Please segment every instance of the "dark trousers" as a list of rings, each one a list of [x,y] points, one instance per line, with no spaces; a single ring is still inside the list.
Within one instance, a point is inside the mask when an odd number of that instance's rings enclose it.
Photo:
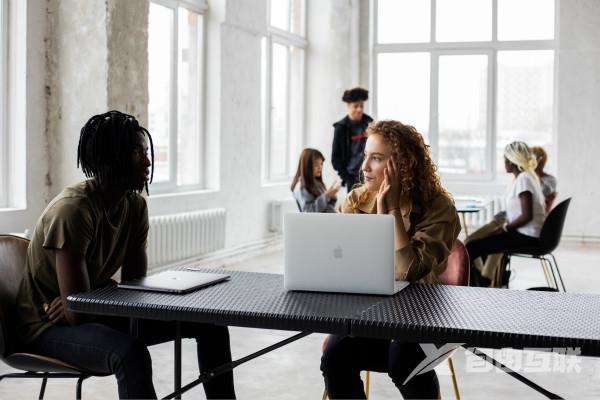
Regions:
[[[146,346],[157,344],[173,340],[175,336],[175,325],[170,322],[143,320],[139,322],[138,339],[129,334],[129,321],[125,319],[102,319],[102,323],[86,323],[76,326],[53,326],[42,333],[29,347],[37,354],[54,357],[84,369],[99,373],[115,374],[118,385],[119,399],[157,399],[152,380],[152,365],[150,355]],[[231,361],[228,327],[205,324],[181,323],[181,334],[183,338],[195,338],[197,342],[197,354],[200,373]],[[233,379],[233,373],[229,372],[215,378],[204,384],[207,399],[235,398]]]
[[[353,176],[351,175],[349,175],[345,180],[346,187],[347,191],[348,194],[356,184],[359,183],[359,179],[358,174]]]
[[[519,249],[535,246],[539,243],[539,239],[537,238],[522,234],[517,231],[509,231],[473,240],[467,242],[466,247],[470,260],[474,260],[479,257],[485,258],[489,254],[501,253],[509,251],[518,252]],[[477,268],[471,267],[471,286],[489,286],[489,280],[481,276],[480,272]],[[502,268],[505,266],[499,266]]]
[[[376,339],[334,335],[330,335],[321,360],[321,368],[329,398],[334,399],[366,399],[365,394],[360,376],[360,372],[364,370],[379,372],[387,372],[405,399],[438,399],[440,394],[437,376],[434,370],[415,376],[404,385],[404,381],[425,357],[418,343],[410,343],[380,339]]]

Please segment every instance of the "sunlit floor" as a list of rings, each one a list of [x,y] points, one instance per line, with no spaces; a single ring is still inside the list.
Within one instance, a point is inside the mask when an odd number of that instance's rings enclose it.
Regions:
[[[319,369],[320,345],[324,335],[314,334],[241,366],[235,370],[236,388],[239,399],[320,399],[323,391],[323,383]],[[560,356],[546,356],[542,353],[506,350],[494,353],[495,358],[518,370],[538,384],[566,398],[591,399],[600,398],[600,358],[567,358]],[[480,362],[475,357],[460,350],[453,356],[462,399],[494,398],[503,399],[535,399],[544,397],[507,375]],[[600,245],[562,244],[556,254],[568,292],[600,294]],[[234,359],[243,356],[291,335],[289,332],[241,328],[230,328]],[[158,395],[165,395],[172,390],[173,369],[172,343],[151,347],[155,384]],[[225,268],[248,271],[282,273],[283,254],[280,248],[242,261],[234,261]],[[545,280],[538,262],[531,260],[515,260],[513,264],[514,272],[511,287],[517,289],[544,285]],[[0,380],[0,399],[37,399],[40,382],[36,380]],[[83,384],[83,399],[117,398],[115,377],[101,378],[91,378]],[[399,393],[387,375],[374,373],[372,377],[371,399],[401,398]],[[74,380],[53,380],[47,385],[46,399],[75,398],[75,384]],[[183,345],[183,381],[192,381],[197,373],[194,343],[186,340]],[[437,368],[443,398],[454,398],[451,382],[446,362]],[[184,395],[183,399],[204,398],[202,389],[198,387]],[[11,370],[4,365],[0,364],[0,375]]]

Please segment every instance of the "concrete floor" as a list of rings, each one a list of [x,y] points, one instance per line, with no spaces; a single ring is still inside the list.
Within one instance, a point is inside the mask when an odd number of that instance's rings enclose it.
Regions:
[[[314,334],[239,367],[235,371],[236,389],[239,399],[320,399],[323,391],[323,384],[319,369],[320,345],[324,335]],[[532,380],[551,391],[566,398],[593,399],[600,398],[600,359],[590,358],[571,358],[559,356],[551,359],[543,353],[506,350],[494,353],[495,358],[521,371]],[[493,397],[499,399],[540,399],[545,398],[506,374],[482,365],[474,356],[460,350],[453,356],[462,399],[476,399]],[[600,294],[600,245],[563,244],[556,253],[568,292]],[[230,327],[233,356],[238,358],[290,336],[290,332],[240,328]],[[151,347],[153,361],[155,386],[159,396],[167,394],[172,389],[172,344],[168,343]],[[243,260],[234,260],[225,268],[238,270],[264,272],[282,272],[283,255],[280,248],[273,251]],[[516,260],[513,265],[515,272],[511,287],[521,289],[545,284],[539,263],[529,260]],[[37,395],[40,382],[36,380],[9,380],[0,382],[0,399],[34,399]],[[84,384],[83,397],[87,399],[106,399],[118,397],[114,377],[88,379]],[[376,399],[400,398],[400,394],[386,375],[374,373],[372,377],[371,398]],[[75,382],[70,380],[53,380],[47,385],[46,399],[75,398]],[[183,382],[192,381],[197,371],[194,344],[186,340],[183,345]],[[454,398],[451,382],[446,362],[437,368],[443,398]],[[184,395],[183,399],[204,398],[202,388],[196,388]],[[0,364],[0,375],[11,370],[4,365]]]

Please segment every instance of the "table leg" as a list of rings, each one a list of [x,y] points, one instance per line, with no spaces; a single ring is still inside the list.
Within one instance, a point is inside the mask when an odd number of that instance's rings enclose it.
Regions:
[[[460,217],[463,225],[465,236],[465,240],[468,236],[468,229],[466,221],[466,217],[464,212],[460,212]]]
[[[174,346],[174,391],[176,392],[180,391],[181,387],[181,324],[178,320],[175,324],[175,331]],[[181,399],[181,395],[178,395],[174,398]]]

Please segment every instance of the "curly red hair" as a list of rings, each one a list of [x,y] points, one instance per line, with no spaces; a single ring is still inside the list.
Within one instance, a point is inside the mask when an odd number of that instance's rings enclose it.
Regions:
[[[442,194],[450,198],[449,194],[443,187],[437,173],[437,169],[430,155],[429,146],[425,144],[423,137],[413,126],[403,124],[399,121],[389,120],[383,120],[368,124],[367,135],[380,135],[391,148],[391,156],[397,165],[402,197],[409,198],[413,204],[423,207],[428,207],[437,195]]]

